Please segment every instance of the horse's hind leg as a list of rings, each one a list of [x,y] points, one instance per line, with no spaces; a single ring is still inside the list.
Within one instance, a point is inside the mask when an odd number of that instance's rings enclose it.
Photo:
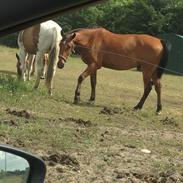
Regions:
[[[48,57],[47,59],[46,54],[44,54],[43,61],[43,69],[44,67],[43,72],[41,78],[41,79],[45,79],[47,69],[48,59],[47,61]]]
[[[80,99],[80,95],[81,85],[84,79],[90,75],[96,72],[97,68],[95,63],[93,63],[89,65],[88,66],[84,72],[79,76],[77,86],[75,92],[74,103],[77,103],[75,104],[79,103]]]
[[[148,75],[150,74],[146,75],[143,71],[143,75],[144,87],[144,91],[143,95],[140,100],[138,104],[134,107],[135,110],[140,109],[144,106],[143,105],[149,94],[152,89],[152,84],[151,77]]]
[[[41,52],[37,53],[35,62],[37,66],[36,68],[37,70],[37,76],[34,88],[37,89],[39,86],[41,76],[43,72],[43,54],[44,53]]]
[[[155,86],[155,90],[157,94],[157,106],[156,113],[159,114],[160,114],[162,110],[161,95],[161,86],[160,79],[158,78],[156,73],[154,73],[152,78],[153,80],[153,82]]]
[[[90,75],[91,89],[91,95],[89,100],[90,102],[94,102],[95,101],[96,93],[96,85],[97,75],[97,71],[94,72],[94,73]]]

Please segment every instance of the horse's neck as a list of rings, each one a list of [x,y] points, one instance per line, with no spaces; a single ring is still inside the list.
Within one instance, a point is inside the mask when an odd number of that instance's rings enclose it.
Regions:
[[[77,47],[77,45],[84,46],[88,46],[89,41],[90,43],[91,37],[91,33],[89,32],[78,32],[77,34],[76,32],[76,36],[74,40],[74,43]]]

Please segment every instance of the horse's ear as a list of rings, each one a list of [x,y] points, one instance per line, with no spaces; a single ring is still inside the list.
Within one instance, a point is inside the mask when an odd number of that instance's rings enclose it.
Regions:
[[[72,40],[76,37],[76,33],[73,33],[70,38]]]
[[[61,30],[61,35],[63,39],[65,36],[65,34],[63,30]]]
[[[16,52],[16,57],[18,61],[20,60],[19,56]]]

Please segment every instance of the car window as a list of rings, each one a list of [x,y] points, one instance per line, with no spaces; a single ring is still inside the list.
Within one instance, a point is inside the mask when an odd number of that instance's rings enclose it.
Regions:
[[[101,4],[71,12],[14,33],[0,38],[0,138],[1,142],[30,151],[43,159],[47,166],[47,173],[46,182],[170,182],[183,182],[182,167],[182,140],[183,126],[182,122],[183,114],[183,77],[183,31],[182,16],[183,4],[181,0],[159,0],[155,1],[149,0],[110,0]]]

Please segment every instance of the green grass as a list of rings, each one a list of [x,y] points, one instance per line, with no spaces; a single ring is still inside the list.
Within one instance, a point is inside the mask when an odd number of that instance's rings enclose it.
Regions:
[[[1,142],[10,144],[21,148],[41,156],[51,154],[57,152],[70,154],[76,157],[80,163],[80,173],[72,171],[69,167],[64,167],[64,174],[60,175],[57,171],[55,167],[47,167],[52,176],[48,176],[47,180],[58,181],[60,176],[64,182],[91,182],[96,179],[96,182],[113,182],[115,178],[112,172],[117,169],[126,169],[130,170],[139,169],[145,172],[152,172],[165,171],[169,169],[180,172],[183,166],[181,159],[183,155],[182,151],[183,147],[182,137],[183,131],[183,93],[182,77],[170,75],[164,75],[162,81],[162,91],[163,111],[162,115],[155,115],[156,95],[153,90],[141,111],[133,112],[132,109],[138,101],[142,94],[143,90],[142,76],[140,72],[130,71],[116,71],[105,69],[98,70],[97,95],[95,104],[91,105],[87,104],[90,94],[90,83],[88,78],[83,82],[81,93],[81,105],[73,105],[74,92],[76,85],[77,78],[86,66],[77,58],[70,58],[62,71],[57,69],[56,75],[54,79],[54,87],[53,96],[48,96],[43,80],[38,91],[33,91],[34,79],[30,82],[21,82],[16,79],[16,61],[15,54],[17,50],[0,46],[0,118],[1,122],[13,120],[19,125],[17,127],[5,124],[0,124],[0,138]],[[18,111],[24,109],[28,110],[34,118],[27,119],[8,114],[7,115],[6,108],[14,109]],[[99,114],[104,106],[112,108],[117,107],[121,109],[121,113],[112,115]],[[71,117],[77,119],[90,120],[92,125],[88,127],[83,126],[76,123],[71,120],[63,120]],[[139,149],[146,148],[153,152],[149,155],[143,154]],[[163,121],[167,119],[171,123],[163,124]]]

